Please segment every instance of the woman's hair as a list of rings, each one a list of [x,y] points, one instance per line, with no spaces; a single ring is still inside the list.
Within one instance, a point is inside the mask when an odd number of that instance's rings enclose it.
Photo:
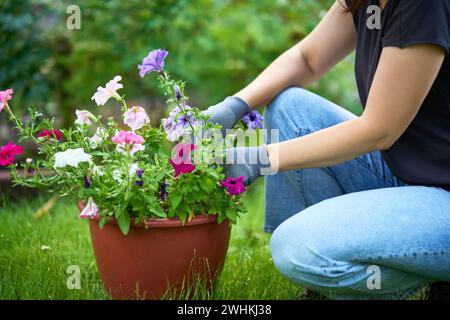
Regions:
[[[344,1],[347,5],[348,11],[352,13],[354,13],[369,1],[370,0],[346,0]]]

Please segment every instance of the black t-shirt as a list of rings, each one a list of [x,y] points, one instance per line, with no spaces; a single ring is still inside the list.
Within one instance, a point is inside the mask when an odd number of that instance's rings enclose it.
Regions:
[[[381,19],[380,28],[374,28],[374,19],[369,19],[370,29],[366,21],[375,13],[368,6],[379,5],[379,0],[371,0],[354,14],[354,21],[358,35],[355,72],[358,89],[362,105],[366,105],[368,95],[379,61],[383,47],[393,46],[402,48],[416,44],[434,44],[443,48],[447,54],[436,80],[421,107],[416,117],[404,133],[392,147],[382,152],[383,157],[391,170],[397,177],[410,184],[436,186],[450,190],[450,0],[389,0],[381,13]]]

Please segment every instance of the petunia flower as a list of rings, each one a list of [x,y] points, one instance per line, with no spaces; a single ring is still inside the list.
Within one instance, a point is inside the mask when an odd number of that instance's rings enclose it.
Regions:
[[[56,139],[57,141],[61,141],[62,137],[62,132],[57,129],[53,129],[53,131],[51,131],[47,129],[48,130],[44,130],[39,133],[38,138],[52,139]]]
[[[167,198],[168,194],[167,190],[168,184],[164,182],[162,182],[160,187],[159,198],[161,201],[165,201]]]
[[[191,152],[197,148],[197,146],[193,144],[177,144],[175,147],[175,156],[171,158],[170,162],[175,171],[175,178],[181,174],[189,173],[195,170],[196,166],[192,164],[191,156]]]
[[[0,113],[6,105],[7,101],[11,100],[12,99],[13,89],[6,89],[8,90],[0,91]]]
[[[139,106],[134,106],[124,113],[124,123],[129,126],[132,130],[133,131],[135,131],[139,129],[150,122],[150,118],[149,117],[143,108]]]
[[[263,126],[262,122],[264,118],[258,111],[252,110],[254,111],[251,111],[242,117],[242,119],[249,129],[261,129],[264,127]]]
[[[85,176],[84,179],[84,187],[87,189],[91,187],[91,182],[88,176]]]
[[[243,183],[243,182],[245,178],[244,176],[241,176],[237,178],[233,178],[229,177],[225,180],[221,182],[221,186],[225,188],[230,195],[237,195],[241,194],[245,192],[245,187]]]
[[[179,107],[175,107],[170,113],[168,118],[163,119],[163,127],[166,133],[168,141],[174,142],[178,141],[182,137],[191,134],[191,129],[190,124],[195,125],[193,126],[198,126],[199,124],[195,119],[190,111],[192,108],[188,106],[185,106],[184,109],[187,113],[187,118]]]
[[[103,170],[102,169],[104,168],[95,165],[94,163],[91,168],[92,170],[93,175],[99,177],[103,176],[104,174]]]
[[[101,87],[98,87],[96,92],[91,99],[91,100],[95,100],[96,104],[99,106],[103,106],[110,98],[114,98],[117,100],[121,100],[121,96],[116,91],[123,88],[123,84],[119,83],[122,79],[122,77],[120,76],[116,76],[113,80],[109,81],[106,85],[105,88]]]
[[[59,152],[55,154],[55,162],[54,167],[57,168],[62,168],[66,166],[68,166],[77,167],[79,163],[91,161],[92,156],[88,154],[86,154],[82,148],[78,148],[76,149],[67,149],[69,150],[63,152]]]
[[[161,72],[163,69],[165,65],[165,58],[168,56],[169,52],[165,50],[161,49],[157,49],[150,52],[147,57],[144,58],[142,64],[137,67],[140,71],[139,73],[142,78],[146,75],[152,72]]]
[[[140,180],[136,180],[134,183],[135,185],[139,187],[143,187],[144,182],[143,181],[141,178]]]
[[[80,218],[88,219],[93,218],[98,215],[99,210],[98,206],[97,206],[92,197],[90,198],[89,198],[88,202],[84,208],[80,215]]]
[[[180,101],[181,101],[182,97],[182,94],[180,86],[176,85],[175,85],[173,89],[177,100]]]
[[[95,149],[96,148],[105,140],[108,138],[108,134],[106,129],[98,128],[97,128],[96,132],[89,140],[91,144],[91,147]]]
[[[77,119],[75,122],[76,125],[81,126],[86,125],[90,126],[92,124],[91,120],[96,120],[95,116],[90,112],[86,110],[76,110],[76,113]]]
[[[17,155],[23,154],[23,147],[16,145],[11,142],[8,142],[8,143],[0,148],[0,166],[7,166],[12,165],[15,157]]]
[[[132,155],[138,151],[141,151],[145,149],[144,143],[144,139],[142,136],[138,135],[133,132],[128,132],[123,130],[117,133],[111,140],[118,144],[117,149],[118,152],[123,153],[129,152]]]

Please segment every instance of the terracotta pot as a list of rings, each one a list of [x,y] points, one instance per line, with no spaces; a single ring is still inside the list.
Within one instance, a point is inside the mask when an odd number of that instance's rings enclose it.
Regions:
[[[92,243],[100,276],[106,289],[111,295],[113,299],[160,299],[164,297],[188,297],[193,295],[187,293],[200,283],[207,290],[211,290],[216,277],[222,270],[229,244],[231,229],[231,224],[226,220],[220,224],[217,223],[217,216],[197,216],[183,226],[179,219],[165,219],[153,220],[147,223],[148,228],[141,224],[132,224],[128,235],[124,236],[113,218],[101,230],[98,219],[89,220]],[[84,206],[79,204],[80,210]]]

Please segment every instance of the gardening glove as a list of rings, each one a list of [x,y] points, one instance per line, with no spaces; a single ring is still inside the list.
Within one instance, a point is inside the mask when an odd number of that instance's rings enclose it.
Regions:
[[[270,169],[270,164],[267,147],[264,145],[259,147],[242,147],[227,149],[225,153],[224,173],[225,173],[227,177],[236,178],[244,175],[244,185],[249,185],[255,181],[258,178],[263,175],[273,174]]]
[[[227,97],[224,101],[217,104],[208,108],[207,110],[203,111],[203,114],[210,116],[210,122],[218,124],[222,126],[222,132],[225,133],[227,129],[232,129],[237,122],[246,114],[250,111],[250,107],[244,100],[240,98],[235,96],[230,96],[232,97]]]

